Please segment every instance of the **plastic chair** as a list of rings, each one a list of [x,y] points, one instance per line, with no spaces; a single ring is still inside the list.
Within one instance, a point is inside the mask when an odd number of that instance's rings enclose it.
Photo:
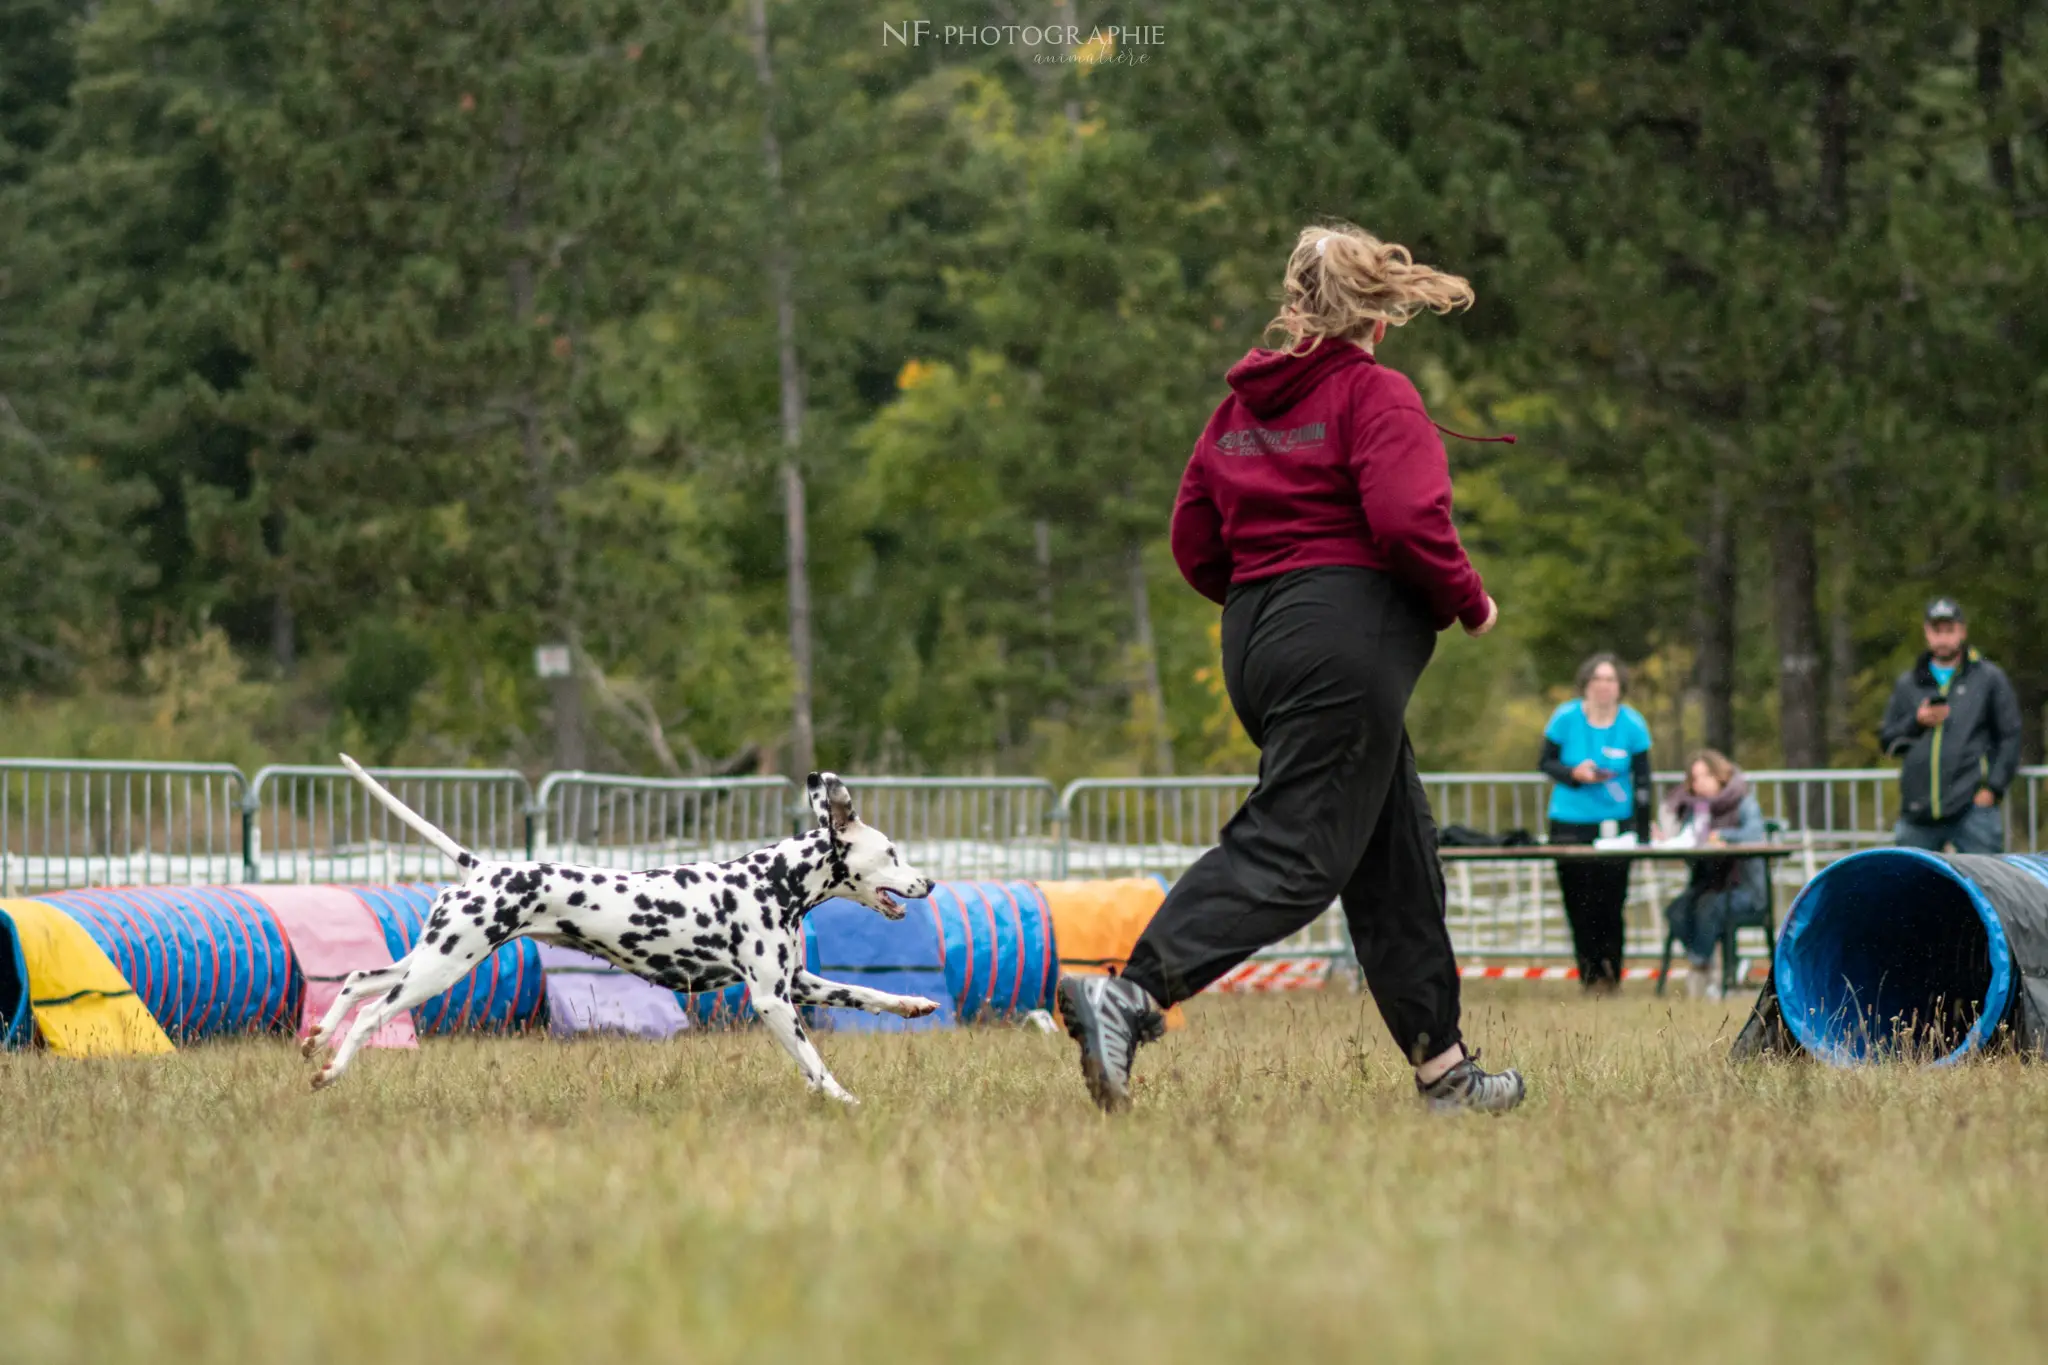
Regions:
[[[1731,917],[1723,928],[1720,940],[1722,991],[1724,997],[1733,993],[1738,985],[1738,933],[1741,928],[1756,927],[1764,929],[1767,948],[1774,950],[1776,938],[1775,911],[1775,888],[1770,879],[1770,868],[1766,863],[1766,892],[1763,905],[1754,911]],[[1665,993],[1677,938],[1668,921],[1655,993],[1660,996]],[[1765,842],[1775,842],[1785,829],[1783,821],[1766,818],[1765,823]]]

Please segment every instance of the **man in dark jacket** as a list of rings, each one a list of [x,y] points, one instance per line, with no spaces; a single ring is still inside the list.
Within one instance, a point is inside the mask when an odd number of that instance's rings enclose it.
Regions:
[[[1901,757],[1901,816],[1894,835],[1898,845],[1936,851],[1951,843],[1957,853],[1997,854],[2004,851],[2003,818],[1998,806],[2019,768],[2021,722],[2016,693],[2004,672],[1967,645],[1967,625],[1955,600],[1939,596],[1926,607],[1924,625],[1928,651],[1898,680],[1879,732],[1885,753]]]

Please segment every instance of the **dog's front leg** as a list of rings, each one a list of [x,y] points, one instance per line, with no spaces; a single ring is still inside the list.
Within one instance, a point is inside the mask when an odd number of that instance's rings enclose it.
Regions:
[[[828,980],[805,971],[796,973],[791,992],[792,999],[798,1004],[832,1007],[856,1008],[869,1012],[894,1014],[907,1018],[920,1018],[934,1013],[939,1007],[935,1002],[921,997],[903,996]]]
[[[828,1071],[820,1055],[803,1028],[796,1006],[788,999],[768,989],[769,983],[750,982],[752,1003],[757,1016],[799,1065],[810,1088],[848,1104],[858,1104],[857,1099],[844,1089]]]

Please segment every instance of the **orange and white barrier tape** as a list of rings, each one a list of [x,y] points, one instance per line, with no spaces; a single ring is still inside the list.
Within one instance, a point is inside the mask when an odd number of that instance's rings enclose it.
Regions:
[[[1265,992],[1322,988],[1327,982],[1331,967],[1331,959],[1324,957],[1252,959],[1232,969],[1207,988],[1211,991],[1232,992]]]
[[[1330,979],[1333,962],[1328,956],[1252,959],[1231,970],[1206,989],[1219,992],[1267,992],[1323,988]],[[1574,981],[1580,978],[1576,967],[1515,965],[1511,966],[1461,966],[1460,977],[1465,980]],[[1758,984],[1767,976],[1768,963],[1744,960],[1738,976],[1743,983]],[[1655,981],[1660,973],[1657,967],[1626,967],[1621,974],[1624,981]],[[1683,964],[1674,966],[1670,975],[1675,979],[1688,975],[1691,969]]]
[[[1462,966],[1460,970],[1461,979],[1506,980],[1578,980],[1579,973],[1576,967],[1511,966]],[[1656,967],[1631,967],[1622,969],[1623,981],[1655,981],[1661,973]],[[1760,963],[1742,962],[1739,976],[1743,981],[1760,980],[1764,974]],[[1672,969],[1672,977],[1679,978],[1688,975],[1691,968],[1680,964]]]

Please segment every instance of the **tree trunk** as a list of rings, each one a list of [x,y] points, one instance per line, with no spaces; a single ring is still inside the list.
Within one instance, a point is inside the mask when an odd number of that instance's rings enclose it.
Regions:
[[[543,596],[545,625],[570,649],[571,667],[567,676],[549,680],[554,741],[554,768],[567,772],[584,769],[587,755],[580,641],[572,607],[572,562],[556,503],[555,481],[546,442],[542,410],[529,378],[521,384],[513,403],[546,582]],[[507,164],[507,228],[516,244],[526,229],[528,208],[523,170],[523,133],[517,102],[507,112],[504,135]],[[520,248],[507,265],[508,298],[515,331],[522,334],[532,325],[535,289],[533,261]]]
[[[1034,544],[1041,637],[1040,662],[1048,686],[1055,671],[1054,649],[1055,625],[1050,524],[1044,517],[1033,521]]]
[[[2003,67],[2004,34],[1997,25],[1985,25],[1978,29],[1976,49],[1977,86],[1987,117],[1996,123],[2002,116],[2001,104],[2004,90]],[[2003,132],[1995,132],[1986,145],[1988,171],[1992,182],[2010,205],[2016,198],[2016,169],[2011,137]]]
[[[808,571],[805,479],[798,460],[804,412],[803,381],[797,348],[793,282],[795,268],[792,251],[783,234],[788,218],[779,144],[775,130],[775,92],[764,0],[750,0],[751,34],[758,83],[762,93],[762,143],[773,225],[769,263],[777,315],[783,461],[782,470],[787,548],[788,620],[793,679],[791,748],[792,772],[804,775],[815,768],[811,610]]]
[[[1730,499],[1726,488],[1718,479],[1710,496],[1707,520],[1696,565],[1695,637],[1696,641],[1696,681],[1702,698],[1705,745],[1731,755],[1735,752],[1733,702],[1736,635],[1737,577]]]
[[[1855,58],[1838,54],[1828,59],[1822,67],[1822,84],[1818,117],[1821,140],[1819,149],[1818,220],[1824,235],[1837,237],[1848,224],[1848,182],[1851,158],[1850,135],[1854,112],[1850,100]]]
[[[1134,639],[1139,658],[1139,689],[1138,708],[1153,739],[1155,776],[1171,776],[1174,771],[1174,759],[1157,658],[1141,545],[1133,539],[1128,550],[1129,581],[1132,598]]]
[[[816,769],[812,695],[813,668],[811,614],[807,554],[806,486],[802,471],[793,458],[786,461],[782,468],[786,533],[786,566],[789,636],[793,678],[792,696],[791,771],[801,776]]]
[[[2013,136],[2005,132],[2004,31],[1995,24],[1979,27],[1976,46],[1977,86],[1983,111],[1992,129],[1985,146],[1988,176],[2010,209],[2017,208],[2018,195]],[[2022,763],[2041,764],[2048,753],[2048,737],[2044,737],[2044,708],[2048,708],[2048,677],[2016,659],[2013,680],[2021,709]],[[1998,487],[2011,526],[2010,514],[2031,506],[2025,462],[2010,459],[1999,462]],[[2023,354],[2020,316],[2009,309],[1996,318],[1997,334],[2015,356]],[[2025,652],[2039,658],[2040,646],[2029,641]]]
[[[1780,735],[1785,764],[1798,768],[1820,767],[1826,763],[1824,714],[1820,674],[1819,622],[1816,607],[1816,576],[1813,526],[1804,489],[1788,489],[1776,500],[1771,512],[1771,558],[1773,611],[1779,662]]]
[[[281,677],[289,678],[294,674],[296,664],[295,618],[287,592],[280,586],[272,595],[271,648],[274,662]]]
[[[1830,572],[1828,624],[1827,748],[1830,757],[1852,750],[1856,740],[1853,730],[1854,712],[1854,690],[1857,662],[1851,605],[1853,563],[1848,546],[1837,537]]]
[[[272,581],[271,606],[271,652],[274,664],[280,677],[291,678],[296,667],[296,642],[295,619],[286,582],[286,566],[284,553],[285,531],[285,513],[274,506],[263,520],[262,533]]]
[[[1802,475],[1789,478],[1772,500],[1770,537],[1774,619],[1779,659],[1780,739],[1787,766],[1816,769],[1826,765],[1828,732],[1817,599],[1817,568],[1811,479]],[[1815,220],[1822,237],[1838,238],[1848,223],[1848,185],[1852,154],[1850,139],[1854,116],[1850,90],[1856,59],[1838,51],[1823,61],[1818,109],[1819,157]],[[1817,351],[1828,363],[1838,363],[1841,341],[1839,320],[1824,317],[1818,321]],[[1802,825],[1806,823],[1803,798],[1794,812]]]

